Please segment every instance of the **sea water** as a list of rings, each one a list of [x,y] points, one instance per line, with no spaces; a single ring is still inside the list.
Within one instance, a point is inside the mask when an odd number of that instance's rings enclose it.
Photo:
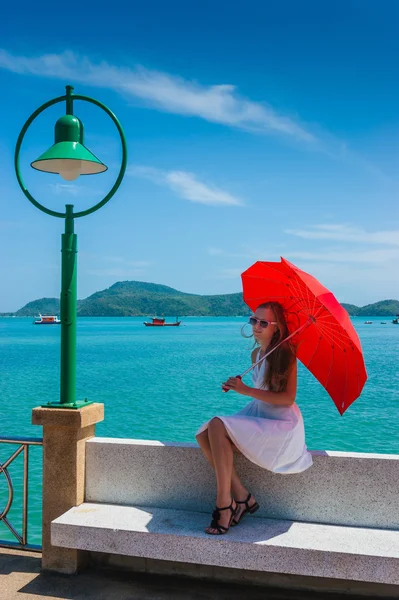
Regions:
[[[142,318],[79,318],[77,325],[77,398],[105,403],[105,420],[96,426],[96,435],[102,436],[184,442],[195,442],[195,432],[202,423],[217,414],[232,414],[251,400],[230,391],[227,395],[221,391],[221,384],[228,377],[243,372],[249,365],[253,342],[241,336],[241,329],[247,320],[243,317],[183,317],[181,327],[144,327]],[[299,364],[297,401],[304,418],[308,449],[399,454],[398,414],[399,396],[399,326],[391,323],[392,319],[371,316],[351,319],[361,340],[368,374],[368,380],[361,395],[341,417],[326,391],[303,366]],[[41,427],[31,425],[31,408],[59,400],[60,358],[60,325],[34,326],[32,318],[0,318],[0,437],[42,437]],[[29,543],[41,543],[41,447],[30,447],[29,515]],[[22,456],[18,456],[8,468],[14,483],[14,502],[8,518],[19,529],[21,525],[22,481]],[[0,515],[7,502],[8,490],[4,474],[0,473]],[[18,447],[0,443],[0,464]],[[0,539],[13,539],[7,528],[0,521]]]

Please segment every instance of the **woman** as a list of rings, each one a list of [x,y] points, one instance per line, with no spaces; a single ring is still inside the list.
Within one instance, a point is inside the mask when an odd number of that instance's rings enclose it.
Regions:
[[[253,387],[249,387],[236,377],[229,378],[222,386],[225,391],[230,390],[251,397],[252,401],[240,411],[230,416],[217,416],[201,426],[195,436],[206,457],[215,470],[217,485],[216,506],[211,524],[204,532],[213,535],[225,534],[231,525],[238,525],[244,516],[257,510],[259,505],[240,480],[233,466],[233,452],[241,453],[254,463],[275,473],[287,474],[302,472],[312,465],[312,458],[306,447],[303,419],[299,408],[295,403],[297,387],[297,362],[293,346],[287,342],[278,347],[253,370]],[[251,356],[253,365],[287,337],[289,333],[283,307],[277,301],[260,304],[250,321],[257,346]]]

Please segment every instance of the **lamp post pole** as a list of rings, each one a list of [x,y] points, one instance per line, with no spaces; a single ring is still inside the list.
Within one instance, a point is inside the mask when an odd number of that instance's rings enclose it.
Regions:
[[[49,215],[65,219],[65,232],[62,236],[62,258],[60,308],[61,325],[60,388],[60,401],[45,403],[44,408],[63,408],[78,409],[93,403],[87,400],[81,401],[76,400],[76,332],[77,310],[77,236],[74,232],[74,220],[88,215],[98,210],[108,202],[118,189],[124,176],[127,164],[127,144],[123,130],[117,118],[104,104],[90,97],[73,94],[74,87],[68,85],[64,96],[52,99],[37,109],[24,124],[17,141],[14,161],[17,180],[24,194],[35,207]],[[22,143],[28,129],[34,120],[45,110],[51,106],[60,102],[66,102],[66,114],[58,120],[55,126],[55,144],[30,165],[35,169],[44,172],[59,174],[68,181],[76,179],[80,174],[85,175],[97,174],[106,171],[107,167],[92,153],[84,146],[84,131],[82,122],[73,114],[75,100],[88,102],[102,109],[111,118],[119,133],[122,149],[122,157],[120,169],[114,185],[102,200],[92,207],[75,213],[73,205],[67,204],[64,212],[58,212],[47,208],[39,203],[26,188],[22,176],[19,162]]]
[[[76,331],[77,309],[77,236],[74,232],[73,205],[66,205],[65,232],[62,236],[62,252],[61,288],[60,305],[61,329],[61,365],[60,388],[60,402],[64,405],[68,404],[73,406],[76,402]]]

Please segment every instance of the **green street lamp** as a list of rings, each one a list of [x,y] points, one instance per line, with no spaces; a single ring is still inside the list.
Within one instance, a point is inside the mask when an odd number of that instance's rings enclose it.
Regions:
[[[31,115],[22,128],[16,144],[14,163],[17,180],[24,194],[34,206],[48,215],[65,219],[65,232],[62,236],[62,259],[60,309],[61,323],[61,363],[60,402],[50,402],[42,406],[49,407],[77,409],[92,403],[87,400],[76,401],[76,331],[77,297],[77,236],[74,232],[74,219],[86,216],[98,210],[108,202],[118,189],[124,176],[127,164],[127,145],[123,130],[116,116],[101,102],[86,96],[73,94],[73,86],[66,86],[66,94],[51,100],[40,107]],[[55,126],[55,144],[30,164],[35,169],[47,173],[58,174],[68,181],[74,180],[80,175],[91,175],[105,172],[107,168],[84,144],[84,130],[82,122],[73,114],[73,104],[75,100],[89,102],[104,110],[116,126],[120,137],[122,148],[122,160],[118,176],[112,188],[104,198],[91,208],[75,213],[73,205],[67,204],[63,213],[51,210],[40,204],[30,193],[24,183],[20,168],[20,151],[25,134],[32,123],[42,112],[51,106],[66,101],[66,114],[59,119]]]

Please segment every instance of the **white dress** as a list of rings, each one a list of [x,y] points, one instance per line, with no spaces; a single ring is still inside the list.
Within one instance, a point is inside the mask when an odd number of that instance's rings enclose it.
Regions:
[[[286,474],[300,473],[312,465],[312,457],[306,448],[304,425],[301,412],[296,403],[288,407],[274,405],[263,401],[254,399],[238,412],[230,416],[216,416],[223,422],[231,440],[244,456],[254,463],[275,473]],[[265,370],[267,361],[265,360],[253,369],[253,387],[260,389],[267,389],[263,385]],[[208,428],[209,421],[201,426],[195,435],[197,435]]]

